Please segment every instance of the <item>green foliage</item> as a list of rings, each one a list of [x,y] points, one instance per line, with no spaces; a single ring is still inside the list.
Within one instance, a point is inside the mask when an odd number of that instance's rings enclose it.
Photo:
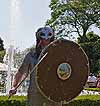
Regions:
[[[68,104],[62,105],[65,106],[100,106],[100,95],[82,95],[84,96],[79,96],[74,99],[73,101]],[[10,100],[6,99],[9,97],[5,96],[0,96],[0,106],[26,106],[26,96],[13,96]]]
[[[67,105],[62,105],[65,106],[100,106],[100,101],[99,100],[95,101],[86,99],[84,100],[77,100],[76,102],[76,100],[72,102]]]
[[[26,99],[26,96],[13,96],[9,99],[11,100],[15,100],[22,101]],[[3,100],[5,101],[8,100],[8,96],[0,96],[0,101]]]
[[[26,106],[26,97],[24,96],[14,96],[9,99],[11,100],[8,100],[8,96],[0,96],[0,106]]]
[[[71,102],[67,105],[62,105],[65,106],[100,106],[100,95],[83,95],[81,96],[76,97],[72,102]]]
[[[5,54],[4,46],[3,41],[0,36],[0,62],[3,62],[3,58]]]
[[[0,106],[26,106],[26,105],[25,101],[12,100],[5,100],[7,101],[1,100],[0,102]]]
[[[3,51],[0,51],[0,62],[3,62],[3,59],[5,54],[5,50],[1,50]]]
[[[100,88],[84,88],[84,90],[92,91],[96,91],[100,92]]]
[[[16,51],[14,55],[14,67],[19,68],[21,65],[23,61],[26,54],[32,50],[35,50],[35,46],[33,45],[32,47],[28,48],[23,51],[21,51],[18,49],[14,50]]]
[[[62,105],[65,106],[100,106],[100,101],[98,100],[93,101],[95,100],[82,99],[84,100],[77,100],[76,102],[76,100],[72,102],[67,105]]]
[[[83,96],[79,96],[74,99],[77,100],[90,100],[93,101],[91,100],[95,101],[100,100],[100,95],[81,95]]]
[[[0,51],[4,50],[4,46],[3,41],[0,36]]]
[[[96,27],[100,27],[100,1],[98,0],[68,0],[65,2],[63,2],[63,0],[62,1],[61,3],[59,0],[51,0],[50,9],[51,7],[51,19],[47,20],[47,24],[48,24],[53,27],[56,31],[56,34],[59,35],[65,36],[72,35],[70,34],[74,32],[76,33],[81,37],[86,35],[87,30],[89,29],[91,25],[95,25]]]
[[[84,42],[82,41],[84,40],[79,37],[78,40],[78,42],[82,48],[83,48],[87,55],[89,59],[90,65],[90,71],[96,74],[97,74],[100,69],[100,37],[92,32],[89,32],[85,37]]]
[[[16,50],[15,54],[14,55],[14,67],[19,68],[21,66],[23,59],[25,55],[23,52],[19,51]]]

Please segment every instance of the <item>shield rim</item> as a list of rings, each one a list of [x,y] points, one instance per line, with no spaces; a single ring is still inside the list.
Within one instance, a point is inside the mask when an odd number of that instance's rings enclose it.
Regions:
[[[62,101],[58,102],[51,99],[47,95],[45,95],[45,93],[40,88],[37,80],[37,68],[35,72],[36,74],[35,75],[36,75],[36,77],[35,78],[36,85],[40,93],[47,99],[55,103],[62,103],[62,104],[66,104],[74,100],[75,97],[77,97],[81,92],[84,89],[84,86],[82,87],[82,89],[80,89],[80,92],[77,92],[77,96],[74,97],[74,98],[68,101],[65,100],[62,100]],[[43,56],[43,54],[47,50],[47,48],[56,42],[60,40],[66,40],[66,41],[70,41],[70,42],[74,43],[79,46],[79,48],[82,50],[83,53],[85,55],[85,57],[88,63],[87,65],[87,71],[88,71],[87,79],[90,71],[90,67],[89,67],[89,59],[86,53],[85,53],[85,51],[82,49],[82,47],[80,47],[80,45],[75,42],[72,41],[70,40],[63,39],[61,38],[61,39],[57,39],[49,44],[42,51],[39,57],[40,60],[41,56]],[[86,84],[86,81],[88,80],[86,79],[85,84]],[[38,67],[37,67],[38,68]]]

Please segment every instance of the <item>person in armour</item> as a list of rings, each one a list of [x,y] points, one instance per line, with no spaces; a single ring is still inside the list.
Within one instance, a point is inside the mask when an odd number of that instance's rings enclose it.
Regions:
[[[15,88],[21,80],[23,77],[25,75],[29,73],[37,63],[38,62],[38,58],[41,52],[50,42],[54,41],[55,36],[54,35],[54,31],[51,27],[47,26],[43,27],[42,27],[37,30],[36,35],[36,46],[35,50],[31,50],[25,57],[22,64],[18,70],[15,76],[13,82],[13,86],[11,90],[10,88],[9,95],[10,96],[11,96],[15,94],[16,94],[16,90]],[[61,103],[56,103],[51,101],[43,96],[40,92],[36,85],[35,79],[36,75],[35,76],[35,71],[33,71],[30,76],[30,82],[27,95],[27,102],[26,106],[61,106]]]

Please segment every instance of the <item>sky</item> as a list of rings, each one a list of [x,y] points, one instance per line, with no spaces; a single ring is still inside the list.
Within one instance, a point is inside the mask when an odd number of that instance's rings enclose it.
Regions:
[[[31,47],[31,46],[36,44],[35,33],[39,27],[40,27],[44,26],[47,19],[50,19],[50,7],[49,9],[50,0],[1,0],[0,3],[0,37],[3,39],[4,43],[4,47],[7,48],[10,46],[8,45],[14,45],[14,47],[19,49],[21,50],[25,50],[27,48]],[[100,30],[98,29],[94,29],[94,27],[92,27],[95,33],[100,35]]]
[[[10,46],[8,45],[14,45],[15,48],[20,48],[18,49],[23,50],[27,48],[31,47],[31,46],[36,44],[35,39],[35,33],[39,27],[41,27],[45,25],[46,20],[50,18],[50,8],[48,7],[50,2],[50,0],[1,0],[0,3],[0,37],[3,39],[4,43],[4,47],[6,48]]]

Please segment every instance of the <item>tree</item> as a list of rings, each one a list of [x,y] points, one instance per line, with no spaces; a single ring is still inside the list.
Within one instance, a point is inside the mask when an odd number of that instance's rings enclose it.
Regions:
[[[15,51],[14,56],[14,67],[19,68],[21,65],[23,61],[26,54],[32,50],[35,50],[35,46],[33,45],[32,47],[28,48],[23,51],[21,51],[17,48]]]
[[[14,60],[14,64],[13,62],[15,68],[19,68],[21,65],[25,55],[23,52],[22,50],[22,52],[19,50],[15,50],[14,57],[13,56]]]
[[[0,36],[0,51],[4,50],[4,46],[3,41]]]
[[[74,32],[78,34],[83,41],[84,43],[85,36],[89,28],[93,25],[96,27],[100,28],[100,0],[64,0],[66,1],[62,0],[62,3],[61,1],[60,3],[61,0],[51,0],[51,3],[49,7],[51,8],[51,19],[47,20],[47,24],[48,24],[56,30],[56,34],[60,36],[60,35],[63,36],[68,36],[74,33]]]
[[[3,62],[3,58],[5,54],[5,51],[3,41],[0,36],[0,62]]]
[[[100,39],[99,35],[94,34],[93,32],[88,32],[90,33],[86,34],[86,38],[84,43],[82,42],[81,41],[80,37],[78,37],[78,42],[82,48],[83,48],[87,55],[89,59],[90,65],[90,71],[96,74],[98,73],[99,70],[100,72]]]

